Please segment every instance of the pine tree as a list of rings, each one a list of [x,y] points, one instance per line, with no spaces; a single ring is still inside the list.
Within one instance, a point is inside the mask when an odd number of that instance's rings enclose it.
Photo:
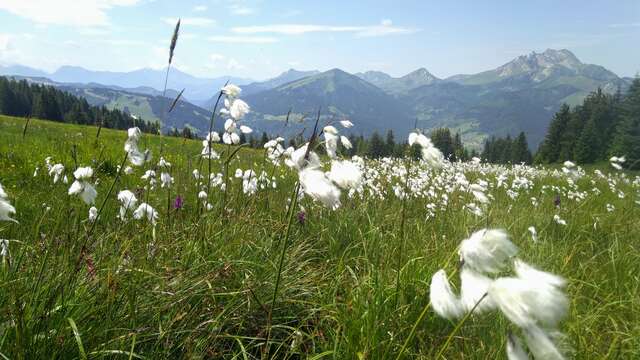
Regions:
[[[511,162],[514,164],[524,163],[527,164],[531,164],[532,160],[532,155],[528,147],[528,143],[527,142],[525,133],[522,131],[514,141],[512,145],[512,157]]]
[[[539,148],[538,152],[536,156],[536,161],[540,163],[551,163],[559,161],[561,144],[561,140],[569,122],[571,116],[571,112],[570,108],[567,104],[563,104],[559,110],[555,115],[549,126],[546,136]]]
[[[442,152],[445,157],[455,161],[454,141],[448,128],[439,128],[431,131],[430,137],[435,147],[436,147]]]
[[[370,139],[369,144],[367,155],[371,158],[379,158],[385,156],[386,151],[385,147],[385,143],[377,132],[374,132]]]
[[[393,156],[395,152],[395,141],[393,132],[390,128],[387,133],[386,138],[386,142],[385,147],[384,156]]]
[[[268,142],[269,140],[269,138],[266,132],[263,132],[261,138],[260,142],[260,146],[262,146]]]
[[[635,78],[624,99],[620,102],[619,107],[620,119],[615,130],[611,147],[609,151],[609,155],[614,156],[625,156],[627,159],[626,165],[632,169],[640,169],[640,78]]]
[[[592,163],[597,159],[598,153],[598,149],[594,145],[597,141],[598,135],[594,119],[590,119],[584,127],[575,147],[575,153],[573,158],[579,163],[583,164],[588,163]]]

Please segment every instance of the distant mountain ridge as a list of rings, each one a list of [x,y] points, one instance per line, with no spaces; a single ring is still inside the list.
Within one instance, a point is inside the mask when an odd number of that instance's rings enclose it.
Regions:
[[[246,85],[242,86],[242,96],[246,96],[268,90],[272,89],[281,85],[307,77],[321,73],[317,70],[307,71],[300,71],[293,69],[289,69],[278,76],[261,82],[253,82]],[[218,96],[214,95],[205,102],[196,103],[199,105],[207,109],[212,109]]]
[[[40,70],[22,66],[10,66],[4,67],[0,66],[0,75],[16,75],[32,77],[45,77],[57,82],[66,83],[97,83],[108,87],[133,88],[151,88],[159,91],[163,90],[166,69],[151,69],[147,68],[126,72],[95,71],[76,66],[63,66],[52,73],[47,73]],[[250,79],[236,77],[198,78],[172,67],[169,74],[168,87],[177,91],[185,89],[184,97],[192,102],[205,101],[215,94],[227,81],[241,85],[251,83]]]
[[[433,84],[442,80],[431,74],[426,68],[421,68],[399,78],[395,78],[385,73],[377,71],[370,71],[363,73],[356,73],[355,75],[373,84],[389,93],[397,95],[405,94],[410,91],[421,86]]]
[[[258,82],[239,83],[243,89],[242,96],[254,110],[247,118],[256,132],[266,131],[271,134],[294,135],[313,125],[299,119],[309,119],[320,107],[324,121],[348,118],[357,125],[348,132],[367,134],[392,130],[401,138],[416,124],[426,130],[437,127],[448,127],[460,132],[467,143],[479,148],[487,136],[496,135],[501,136],[526,131],[531,147],[536,147],[541,140],[552,117],[562,103],[579,104],[589,92],[600,88],[609,93],[627,89],[632,79],[619,77],[602,66],[582,63],[571,51],[549,49],[539,53],[534,52],[520,56],[494,69],[475,74],[457,75],[441,80],[423,67],[398,78],[379,71],[369,71],[352,75],[339,69],[333,69],[326,72],[289,70],[274,78]],[[120,99],[112,101],[112,105],[124,109],[131,94],[154,97],[159,95],[164,73],[157,70],[143,69],[128,73],[95,72],[73,67],[62,67],[54,75],[67,81],[92,78],[101,81],[89,85],[90,91],[79,81],[64,86],[87,98],[103,96]],[[176,70],[172,70],[169,83],[185,84],[185,94],[207,94],[202,100],[194,100],[187,95],[182,99],[201,106],[205,109],[189,104],[196,110],[182,112],[180,118],[167,125],[178,127],[185,124],[197,127],[200,121],[192,118],[196,112],[199,116],[211,110],[219,89],[229,78],[199,79]],[[33,73],[41,77],[47,73],[19,66],[0,67],[0,73],[13,72],[18,74]],[[294,115],[285,126],[284,119],[290,108]],[[167,93],[168,98],[177,94],[174,90]],[[116,82],[122,85],[102,85]]]
[[[357,133],[370,134],[374,131],[383,132],[390,129],[398,133],[405,133],[411,129],[410,114],[402,103],[387,94],[379,88],[353,75],[337,69],[327,71],[281,85],[272,89],[249,95],[244,99],[251,105],[254,112],[252,121],[257,121],[261,127],[270,125],[265,123],[265,119],[271,118],[282,120],[290,110],[295,114],[302,116],[306,115],[307,123],[296,127],[293,121],[288,130],[290,134],[295,133],[303,127],[311,128],[315,119],[315,114],[319,109],[325,122],[338,120],[349,119],[358,124]],[[281,121],[272,123],[277,126],[283,125]]]

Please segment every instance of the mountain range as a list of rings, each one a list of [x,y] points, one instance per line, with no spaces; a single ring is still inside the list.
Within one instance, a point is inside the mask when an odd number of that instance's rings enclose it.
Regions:
[[[349,119],[356,124],[352,132],[365,135],[392,130],[401,138],[415,126],[426,129],[445,126],[461,133],[466,144],[478,148],[487,136],[526,133],[533,149],[540,142],[553,115],[563,102],[576,106],[590,92],[600,87],[608,93],[626,90],[632,79],[620,77],[602,66],[582,63],[571,51],[549,49],[543,52],[522,55],[499,67],[476,74],[456,75],[442,80],[423,68],[397,78],[378,71],[350,74],[339,69],[322,72],[289,70],[275,78],[258,82],[230,77],[200,79],[174,69],[170,72],[169,83],[172,88],[186,89],[180,111],[166,121],[163,128],[191,126],[198,130],[205,131],[209,112],[197,106],[212,109],[216,91],[228,81],[243,85],[243,97],[253,108],[247,121],[258,132],[265,131],[273,135],[292,136],[312,127],[316,112],[320,109],[323,121]],[[151,120],[160,120],[163,108],[159,104],[168,102],[160,97],[164,79],[164,71],[145,69],[125,73],[92,71],[76,67],[63,67],[51,74],[22,66],[0,67],[0,74],[20,75],[42,83],[48,80],[55,86],[84,97],[97,104],[121,108]],[[167,91],[167,97],[175,97],[176,90]],[[291,110],[289,122],[283,121]]]
[[[126,72],[96,71],[89,70],[76,66],[63,66],[51,73],[19,65],[0,67],[0,75],[14,75],[30,77],[43,77],[59,83],[93,83],[116,88],[126,88],[130,90],[141,88],[141,93],[146,94],[148,89],[154,89],[161,95],[164,85],[166,69],[151,69],[147,68]],[[178,91],[185,89],[183,96],[195,104],[204,102],[211,97],[227,82],[243,85],[250,83],[250,79],[228,76],[213,78],[199,78],[173,68],[170,72],[168,81],[169,87]]]

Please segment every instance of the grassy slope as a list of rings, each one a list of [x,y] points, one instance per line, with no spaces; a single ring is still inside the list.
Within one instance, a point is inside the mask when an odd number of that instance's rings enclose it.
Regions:
[[[165,189],[144,196],[162,215],[155,234],[148,223],[116,221],[117,205],[113,194],[85,251],[88,256],[75,267],[90,225],[86,221],[88,206],[66,195],[67,185],[53,183],[42,168],[46,155],[72,169],[74,144],[79,164],[100,167],[97,205],[102,203],[113,180],[113,170],[122,158],[125,133],[103,129],[96,144],[94,128],[33,121],[22,140],[23,119],[0,117],[0,180],[17,209],[20,225],[0,222],[0,238],[11,238],[11,264],[4,263],[0,275],[0,352],[11,358],[78,358],[80,341],[89,358],[128,356],[130,351],[147,358],[230,358],[257,355],[265,333],[281,242],[286,224],[284,207],[294,182],[286,169],[275,169],[279,190],[262,192],[250,198],[241,194],[237,180],[230,185],[228,215],[220,215],[221,192],[211,190],[215,211],[201,214],[196,205],[196,191],[190,174],[198,165],[199,142],[166,138],[165,155],[172,164],[176,185],[172,191],[185,197],[185,208],[167,218]],[[279,357],[326,353],[334,359],[387,359],[397,352],[428,300],[428,285],[432,274],[443,266],[450,275],[456,271],[456,245],[471,232],[487,225],[506,228],[520,248],[522,258],[546,270],[561,274],[569,280],[570,314],[562,328],[577,358],[633,358],[639,355],[640,243],[638,236],[640,210],[633,204],[634,192],[628,185],[622,186],[628,197],[619,200],[601,179],[596,184],[604,193],[578,204],[564,198],[560,214],[570,224],[563,228],[553,223],[553,194],[540,192],[541,180],[530,194],[511,201],[503,191],[496,191],[488,217],[480,220],[460,209],[465,203],[453,196],[449,207],[434,219],[425,221],[424,200],[408,200],[405,242],[400,235],[401,202],[392,197],[384,201],[369,199],[344,199],[344,206],[333,213],[305,199],[306,224],[294,223],[279,294],[275,305],[273,339],[282,345],[271,352]],[[445,353],[447,359],[473,359],[504,358],[504,334],[514,328],[497,313],[474,317],[464,325]],[[409,345],[406,358],[432,358],[456,325],[440,319],[429,311]],[[234,160],[230,167],[262,169],[262,154],[241,149],[242,164]],[[141,168],[134,175],[123,178],[114,190],[140,188]],[[158,154],[161,138],[145,135],[142,146]],[[526,229],[534,224],[540,235],[539,244],[532,243]],[[400,293],[396,296],[396,264],[402,264]],[[533,209],[528,196],[537,196],[541,205]],[[68,318],[76,323],[79,333],[75,338]],[[606,213],[606,203],[615,204],[616,212]],[[561,184],[559,180],[547,178],[545,184]],[[40,175],[33,177],[34,166],[41,166]],[[214,172],[222,170],[215,161]],[[584,189],[592,187],[585,178]]]

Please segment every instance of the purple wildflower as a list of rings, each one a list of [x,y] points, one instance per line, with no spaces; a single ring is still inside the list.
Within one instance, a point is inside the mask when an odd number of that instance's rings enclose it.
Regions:
[[[175,198],[174,205],[174,209],[178,209],[176,210],[182,209],[184,202],[183,198],[179,195]]]
[[[303,211],[301,211],[297,213],[297,219],[300,225],[304,225],[306,218],[306,213]]]

